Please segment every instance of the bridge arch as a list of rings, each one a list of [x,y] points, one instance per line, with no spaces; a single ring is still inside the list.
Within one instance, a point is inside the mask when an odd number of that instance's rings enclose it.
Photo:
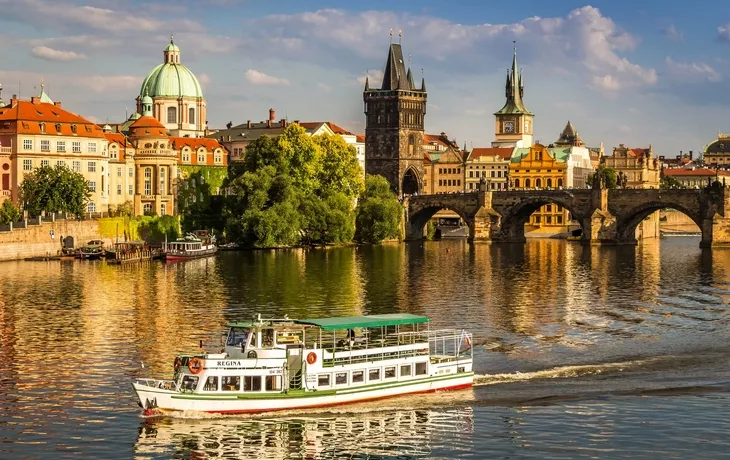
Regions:
[[[478,209],[477,194],[441,194],[439,195],[416,196],[408,198],[408,218],[406,224],[406,239],[411,240],[418,240],[423,238],[425,227],[429,220],[440,210],[449,210],[455,212],[468,226],[470,239],[474,234],[474,230],[475,214]]]
[[[616,236],[619,243],[636,243],[636,230],[640,223],[652,214],[663,209],[673,209],[683,213],[687,216],[701,229],[703,229],[702,220],[702,216],[698,209],[691,209],[679,203],[666,201],[653,200],[646,202],[622,212],[622,217],[617,223],[617,232]]]
[[[553,204],[558,205],[570,212],[574,219],[578,221],[583,229],[588,229],[586,219],[590,219],[590,215],[584,215],[579,208],[576,207],[569,196],[541,195],[542,196],[524,197],[518,202],[508,208],[501,218],[501,227],[499,233],[499,239],[506,242],[526,242],[524,227],[533,213],[537,211],[543,206]],[[563,223],[567,226],[569,222]]]

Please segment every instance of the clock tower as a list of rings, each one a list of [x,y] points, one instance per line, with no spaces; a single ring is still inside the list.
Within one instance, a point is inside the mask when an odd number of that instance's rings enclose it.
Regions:
[[[524,87],[522,74],[517,65],[516,47],[513,51],[512,69],[508,72],[506,82],[506,104],[495,114],[495,139],[491,147],[529,147],[533,145],[533,122],[534,114],[525,108],[523,101]]]

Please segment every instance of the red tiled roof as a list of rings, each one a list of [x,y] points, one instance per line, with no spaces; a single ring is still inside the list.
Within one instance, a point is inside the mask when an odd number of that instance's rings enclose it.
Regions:
[[[165,128],[163,124],[158,121],[158,120],[151,116],[143,116],[134,121],[130,126],[130,128]]]
[[[468,158],[470,160],[474,160],[479,158],[482,156],[494,156],[496,155],[505,160],[510,160],[513,149],[508,147],[491,147],[489,148],[473,148]]]
[[[354,134],[337,125],[331,122],[326,122],[326,123],[335,134],[346,135],[352,135]]]
[[[357,134],[356,137],[356,141],[360,143],[364,143],[366,140],[366,138],[364,134]]]
[[[212,154],[215,150],[220,148],[225,154],[226,150],[225,147],[220,144],[218,140],[210,138],[173,137],[170,137],[171,145],[172,149],[177,151],[180,163],[182,164],[182,151],[183,147],[189,147],[192,151],[190,157],[190,165],[198,165],[197,150],[201,147],[205,148],[206,152],[206,165],[216,165],[214,156]],[[227,159],[227,155],[223,155],[223,164],[216,164],[219,166],[225,166],[228,164]]]
[[[630,148],[632,149],[627,149],[627,153],[632,156],[636,156],[637,157],[648,153],[650,149],[640,148]]]
[[[0,122],[10,122],[14,125],[11,129],[19,134],[58,134],[68,136],[103,138],[102,130],[95,124],[89,120],[65,110],[60,105],[40,102],[36,97],[32,101],[16,100],[12,105],[0,109]],[[76,127],[76,133],[72,129],[72,125]],[[41,123],[45,124],[42,130]]]
[[[717,175],[722,176],[730,176],[730,171],[722,170],[718,170],[707,168],[688,169],[682,168],[668,168],[663,170],[663,174],[666,176],[674,176],[672,177],[681,176],[703,176],[708,177]]]
[[[432,161],[429,154],[426,152],[424,152],[424,164],[428,165],[432,164]]]

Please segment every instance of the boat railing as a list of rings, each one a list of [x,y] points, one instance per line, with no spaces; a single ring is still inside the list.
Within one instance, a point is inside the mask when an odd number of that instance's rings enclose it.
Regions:
[[[149,387],[162,389],[172,391],[179,391],[178,383],[173,380],[149,379],[137,379],[136,383]]]

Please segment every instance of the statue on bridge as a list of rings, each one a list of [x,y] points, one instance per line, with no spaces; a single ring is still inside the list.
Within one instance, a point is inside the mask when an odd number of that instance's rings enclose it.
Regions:
[[[599,190],[605,188],[605,180],[604,175],[599,172],[601,171],[596,171],[593,175],[592,185],[592,189],[597,190]]]

